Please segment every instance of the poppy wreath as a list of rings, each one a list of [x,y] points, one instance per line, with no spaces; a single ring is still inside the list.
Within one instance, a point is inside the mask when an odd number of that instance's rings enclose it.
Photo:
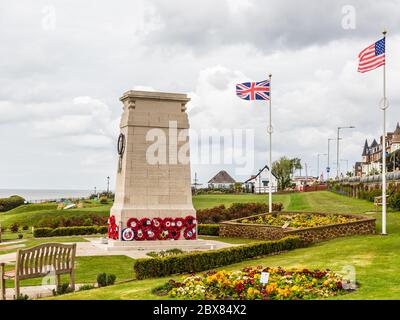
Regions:
[[[163,224],[164,228],[168,230],[171,230],[169,229],[173,228],[172,223],[175,221],[173,221],[174,219],[170,217],[166,217],[165,219],[164,217]]]
[[[143,228],[150,227],[152,224],[152,220],[148,218],[144,217],[141,220],[140,218],[140,223]]]
[[[108,238],[115,240],[118,240],[119,236],[119,228],[117,224],[115,222],[115,216],[111,215],[109,219],[108,232]]]
[[[169,237],[169,231],[167,230],[162,230],[161,232],[161,229],[157,236],[157,239],[162,240],[167,240]]]
[[[131,241],[133,240],[135,235],[135,231],[134,231],[130,228],[129,227],[124,229],[123,228],[121,236],[123,241]]]
[[[190,240],[196,239],[196,228],[194,227],[190,228],[187,228],[185,229],[183,234],[185,239]]]
[[[188,228],[195,226],[197,223],[197,222],[196,218],[190,215],[188,216],[186,216],[185,221],[185,226]]]
[[[148,228],[144,230],[145,238],[147,240],[154,240],[158,238],[158,233],[159,235],[160,231],[158,228]]]
[[[169,239],[171,239],[178,240],[180,237],[180,230],[178,228],[174,227],[169,229]]]
[[[141,227],[140,229],[138,229],[135,235],[134,239],[137,241],[141,241],[146,239],[146,234],[145,229],[144,231]]]
[[[152,227],[155,228],[160,229],[163,225],[163,219],[161,218],[153,218],[151,222],[152,223]]]
[[[181,218],[175,218],[175,227],[179,229],[180,231],[185,225],[185,219]]]
[[[130,218],[127,222],[127,227],[130,228],[135,231],[139,229],[140,225],[140,221],[136,218]]]

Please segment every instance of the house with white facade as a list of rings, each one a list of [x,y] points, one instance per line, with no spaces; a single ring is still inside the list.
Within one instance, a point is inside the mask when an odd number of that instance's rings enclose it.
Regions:
[[[251,176],[250,178],[245,181],[243,186],[246,192],[257,193],[269,193],[269,188],[271,188],[271,192],[277,192],[278,188],[278,183],[277,178],[272,172],[272,181],[269,181],[269,168],[266,164],[256,175]]]
[[[211,188],[229,189],[234,188],[234,186],[236,182],[225,170],[221,170],[223,171],[218,172],[215,176],[208,181],[208,187]]]

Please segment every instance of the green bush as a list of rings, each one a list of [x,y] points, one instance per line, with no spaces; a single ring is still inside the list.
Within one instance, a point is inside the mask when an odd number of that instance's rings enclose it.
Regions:
[[[219,234],[219,225],[217,224],[199,224],[198,227],[198,234],[201,235],[218,236]]]
[[[33,236],[37,238],[44,237],[68,236],[77,235],[103,234],[107,233],[107,226],[82,226],[78,227],[73,227],[49,228],[35,228]]]
[[[197,210],[197,218],[199,223],[206,224],[212,224],[224,221],[230,220],[237,219],[249,216],[268,212],[268,203],[233,203],[228,209],[223,205],[217,206],[212,208],[204,209]],[[273,211],[281,211],[283,207],[282,203],[273,203],[272,206]]]
[[[14,233],[18,232],[19,229],[19,225],[17,223],[13,223],[10,227],[10,231]]]
[[[106,196],[102,196],[102,198],[101,196],[99,202],[102,204],[107,204],[108,202],[108,198]]]
[[[299,237],[287,237],[279,240],[273,241],[258,242],[246,245],[222,249],[200,252],[196,252],[162,258],[144,258],[135,260],[134,269],[137,279],[141,279],[157,277],[162,277],[175,274],[183,273],[198,272],[236,263],[249,259],[273,253],[290,250],[304,246],[304,244]]]
[[[0,212],[3,212],[8,211],[21,205],[24,204],[25,200],[25,199],[17,195],[14,195],[7,198],[0,198]]]
[[[99,273],[97,277],[97,281],[98,287],[103,287],[107,286],[112,285],[115,283],[116,277],[114,274]]]
[[[62,284],[57,286],[57,289],[53,289],[53,294],[54,296],[61,295],[73,292],[73,290],[69,285],[68,283],[64,283]]]

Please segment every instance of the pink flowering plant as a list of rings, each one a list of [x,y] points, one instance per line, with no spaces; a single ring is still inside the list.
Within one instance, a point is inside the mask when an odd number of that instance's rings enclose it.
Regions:
[[[350,291],[347,285],[347,281],[337,274],[329,270],[322,271],[318,270],[298,269],[286,270],[280,267],[272,268],[259,266],[255,268],[245,268],[240,271],[212,271],[199,275],[193,274],[185,277],[180,281],[171,280],[166,284],[154,290],[155,293],[161,295],[167,295],[172,298],[193,300],[197,299],[202,300],[226,299],[241,300],[286,300],[313,299],[326,298],[344,294]],[[262,272],[269,272],[269,278],[268,283],[261,283],[260,281]]]

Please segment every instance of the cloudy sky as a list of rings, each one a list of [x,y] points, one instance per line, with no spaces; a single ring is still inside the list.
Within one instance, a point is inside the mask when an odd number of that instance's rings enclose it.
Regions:
[[[387,51],[388,94],[390,102],[388,113],[388,131],[393,130],[400,117],[400,23],[400,1],[359,0],[334,1],[322,0],[286,1],[237,0],[201,1],[168,0],[93,1],[20,1],[2,0],[0,7],[0,188],[105,188],[107,174],[114,180],[117,162],[115,149],[121,105],[118,99],[128,89],[140,89],[188,93],[192,100],[189,106],[191,129],[255,129],[255,171],[267,161],[267,138],[266,134],[267,108],[264,102],[247,102],[235,97],[235,82],[264,80],[268,73],[273,73],[273,159],[284,156],[300,158],[309,165],[312,175],[317,173],[317,153],[327,153],[327,138],[335,138],[337,126],[355,125],[356,129],[343,131],[341,158],[349,160],[349,167],[360,158],[365,138],[371,139],[380,135],[382,115],[377,106],[382,95],[382,68],[366,74],[357,73],[357,54],[365,47],[380,38],[383,28],[388,28]],[[205,182],[220,169],[225,168],[241,181],[245,176],[235,175],[235,164],[202,165],[193,160],[192,173],[197,172],[200,182]],[[326,165],[326,159],[321,156],[321,167]],[[332,143],[331,158],[336,154]]]

